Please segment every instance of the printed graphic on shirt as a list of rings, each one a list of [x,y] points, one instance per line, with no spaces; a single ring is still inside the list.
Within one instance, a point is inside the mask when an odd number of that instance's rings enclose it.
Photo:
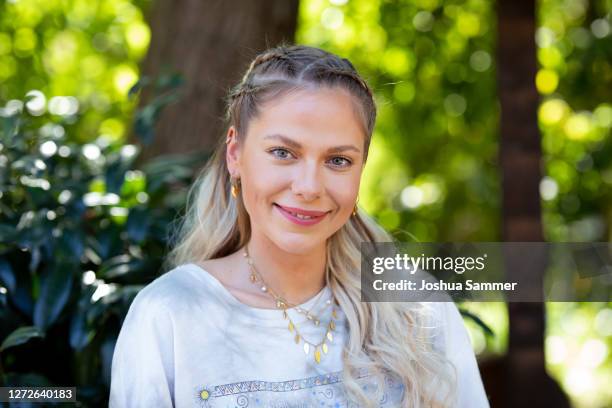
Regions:
[[[284,408],[309,408],[313,407],[328,408],[348,408],[359,407],[356,403],[348,401],[342,382],[341,371],[302,379],[279,382],[257,381],[248,381],[212,386],[205,385],[197,387],[195,400],[200,408],[234,408],[241,407]],[[385,390],[379,403],[379,407],[396,407],[401,400],[404,385],[385,375]],[[374,393],[376,385],[366,381],[368,374],[362,370],[358,377],[364,391]]]

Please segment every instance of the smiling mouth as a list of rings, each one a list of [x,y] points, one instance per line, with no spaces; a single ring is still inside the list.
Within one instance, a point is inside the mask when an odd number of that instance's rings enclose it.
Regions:
[[[278,205],[276,202],[272,204],[276,206],[283,211],[301,220],[312,220],[321,218],[331,211],[308,211],[308,215],[303,212],[298,212],[291,208],[286,207]]]

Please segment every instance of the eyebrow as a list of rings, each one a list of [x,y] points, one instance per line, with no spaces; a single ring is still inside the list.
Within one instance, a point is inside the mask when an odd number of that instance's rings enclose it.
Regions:
[[[290,146],[296,149],[301,149],[302,145],[294,140],[286,136],[279,134],[271,134],[273,135],[268,135],[263,138],[266,139],[271,139],[280,140]],[[356,147],[352,145],[342,145],[329,148],[327,151],[329,153],[341,152],[345,151],[350,150],[360,153],[361,151]]]

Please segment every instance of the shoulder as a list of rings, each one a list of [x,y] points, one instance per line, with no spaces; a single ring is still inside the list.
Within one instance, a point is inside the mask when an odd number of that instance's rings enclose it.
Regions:
[[[431,330],[431,334],[433,338],[433,344],[434,348],[440,351],[448,351],[457,337],[461,338],[468,337],[463,321],[463,319],[455,303],[451,301],[447,302],[422,302],[423,317],[425,322],[425,327]]]
[[[142,308],[152,311],[177,311],[199,298],[210,289],[203,278],[200,268],[194,264],[183,264],[165,273],[154,280],[141,289],[134,299],[133,304],[133,308]]]
[[[438,302],[421,302],[422,309],[427,321],[440,329],[444,329],[450,325],[458,321],[462,321],[461,315],[456,305],[453,301],[442,301]]]
[[[440,336],[438,347],[453,368],[456,384],[457,395],[456,399],[458,407],[489,407],[489,405],[480,375],[476,357],[462,317],[454,302],[437,302],[432,304],[434,312],[436,329]]]

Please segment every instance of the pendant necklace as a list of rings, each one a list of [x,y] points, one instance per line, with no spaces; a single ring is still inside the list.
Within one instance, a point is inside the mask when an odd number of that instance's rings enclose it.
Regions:
[[[329,298],[319,313],[323,313],[331,304],[332,308],[330,320],[327,325],[325,333],[319,342],[312,342],[303,337],[298,328],[291,318],[287,310],[289,308],[294,308],[297,312],[305,315],[308,321],[318,327],[322,320],[312,312],[319,300],[319,298],[309,310],[305,310],[298,305],[289,302],[278,294],[268,286],[256,268],[245,247],[244,255],[250,270],[250,281],[254,284],[260,284],[260,290],[272,297],[275,301],[276,307],[282,311],[283,318],[288,321],[287,327],[289,331],[294,337],[294,342],[297,344],[304,343],[302,347],[305,354],[309,355],[312,349],[315,362],[320,363],[322,356],[328,353],[328,344],[333,342],[333,333],[336,327],[334,319],[338,319],[337,315],[336,304],[332,305],[333,301]]]

